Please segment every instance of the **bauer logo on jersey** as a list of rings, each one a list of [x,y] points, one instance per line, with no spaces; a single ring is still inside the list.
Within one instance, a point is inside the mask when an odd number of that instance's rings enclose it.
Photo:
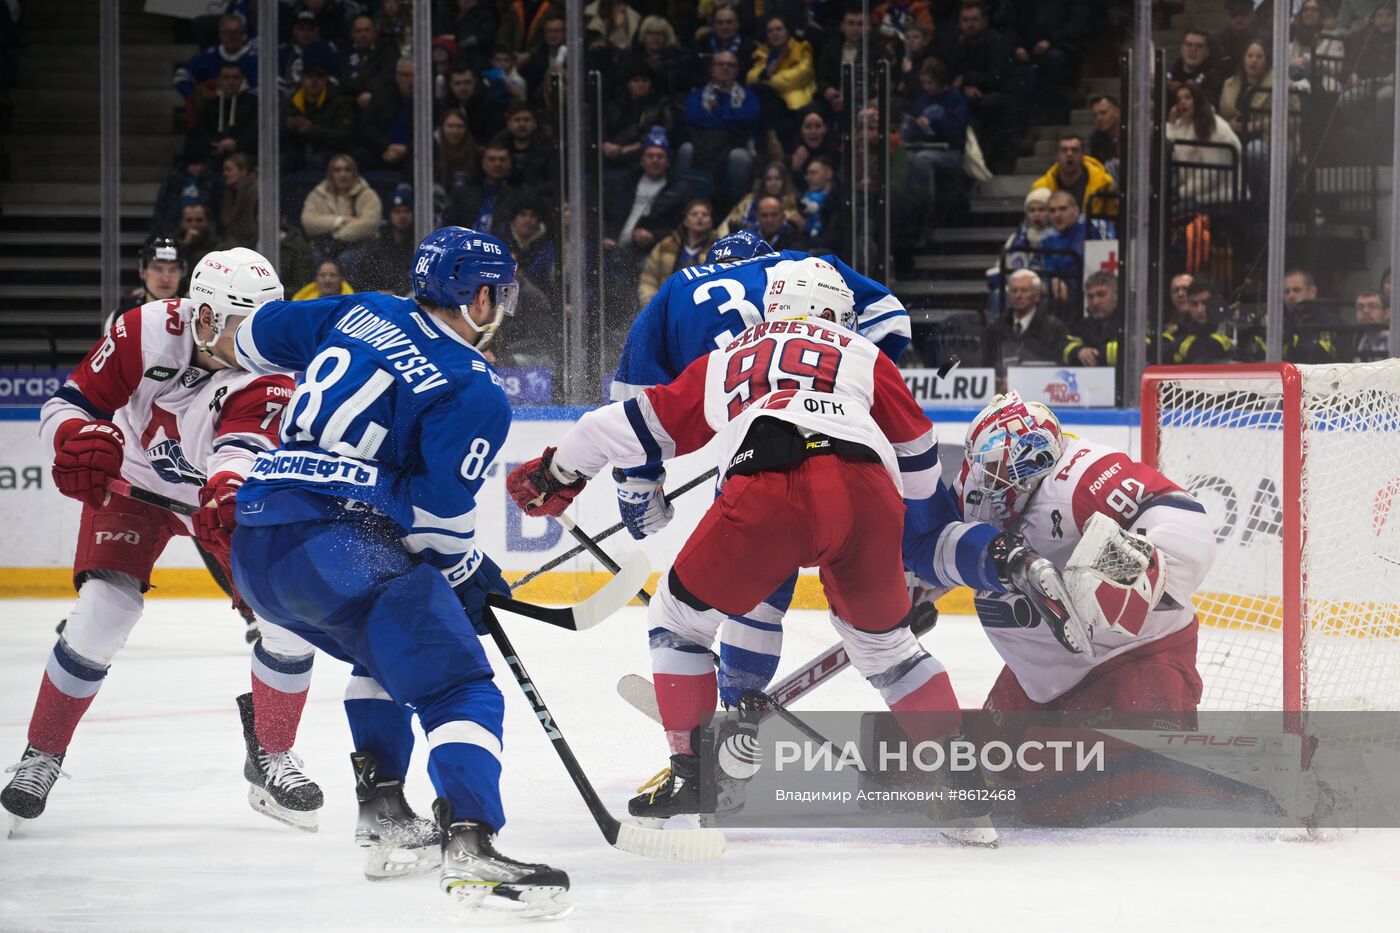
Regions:
[[[186,458],[179,440],[167,439],[149,448],[146,452],[147,460],[160,477],[168,483],[203,486],[207,478]]]
[[[250,471],[257,479],[270,480],[290,478],[320,483],[342,483],[364,486],[374,486],[378,479],[378,466],[329,454],[314,452],[277,451],[261,453]]]

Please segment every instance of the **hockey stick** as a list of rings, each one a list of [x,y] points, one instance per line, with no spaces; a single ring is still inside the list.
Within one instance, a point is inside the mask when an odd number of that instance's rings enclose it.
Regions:
[[[576,759],[543,699],[489,606],[483,610],[483,621],[502,654],[594,819],[609,844],[621,850],[652,858],[683,861],[717,859],[724,853],[725,837],[719,830],[710,828],[665,830],[620,823],[607,809]]]
[[[540,606],[493,593],[488,596],[488,603],[503,610],[573,631],[584,631],[597,625],[627,604],[649,576],[650,570],[645,554],[638,552],[628,559],[624,566],[615,570],[616,576],[594,595],[572,606],[558,607]],[[180,515],[191,516],[198,512],[198,507],[131,484],[123,479],[110,479],[106,487],[111,493],[148,504]]]
[[[520,587],[584,552],[588,547],[582,543],[551,559],[512,584],[512,589]],[[717,476],[717,469],[713,468],[703,474],[693,479],[665,496],[665,501],[670,502],[681,495]],[[625,527],[625,523],[619,522],[601,532],[592,539],[595,543],[609,537]]]
[[[596,593],[581,602],[565,607],[546,607],[524,602],[494,593],[488,595],[487,602],[493,607],[573,631],[583,631],[594,627],[629,603],[643,586],[650,573],[649,563],[644,553],[636,552],[627,559],[622,567],[616,568],[614,577]]]
[[[579,546],[586,550],[608,570],[615,575],[608,585],[613,585],[620,578],[624,571],[598,543],[598,539],[590,536],[579,528],[570,515],[564,513],[557,517],[558,521],[579,542]],[[651,594],[640,585],[646,581],[644,576],[633,589],[633,595],[645,605],[650,605]],[[633,563],[630,558],[628,564]]]
[[[843,644],[838,643],[786,678],[767,694],[778,704],[786,707],[847,667],[850,662]],[[659,724],[661,720],[652,682],[639,675],[630,673],[619,680],[616,690],[622,698],[641,713]],[[916,637],[932,629],[938,616],[918,618],[910,627]]]
[[[198,512],[199,506],[189,504],[140,487],[135,487],[123,479],[114,478],[107,481],[106,488],[110,493],[158,507],[167,511],[186,516],[193,516]]]

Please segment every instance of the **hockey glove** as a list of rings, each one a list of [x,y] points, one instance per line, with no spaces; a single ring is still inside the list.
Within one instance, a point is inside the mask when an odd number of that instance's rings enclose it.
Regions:
[[[1040,619],[1047,624],[1055,638],[1071,653],[1094,656],[1090,623],[1081,616],[1072,602],[1060,573],[1051,562],[1031,549],[1022,537],[1010,532],[1005,532],[992,540],[989,546],[989,553],[996,567],[999,578],[1004,585],[1030,599]]]
[[[913,571],[906,571],[905,575],[911,603],[911,608],[908,618],[910,625],[916,632],[925,631],[934,627],[938,618],[937,599],[948,590],[930,586]]]
[[[84,502],[94,508],[101,508],[106,497],[106,486],[109,480],[120,477],[123,455],[123,435],[116,425],[108,421],[69,420],[59,426],[55,439],[55,454],[52,471],[55,484],[61,493]]]
[[[517,506],[533,517],[556,517],[564,512],[586,485],[588,478],[559,468],[553,461],[556,448],[548,447],[540,457],[515,467],[507,477],[507,491]]]
[[[466,612],[468,617],[479,636],[485,637],[490,634],[484,623],[484,610],[488,594],[494,592],[505,596],[510,596],[510,588],[504,579],[498,566],[490,557],[482,553],[478,567],[466,580],[454,587],[454,591]]]
[[[235,497],[243,482],[242,478],[230,470],[214,474],[201,489],[199,495],[201,507],[191,519],[195,537],[205,549],[216,555],[230,553],[232,532],[236,522],[235,516],[236,508]]]
[[[620,511],[623,523],[633,538],[639,540],[657,532],[666,526],[674,515],[673,506],[665,499],[663,485],[665,477],[663,469],[655,479],[639,476],[629,476],[619,469],[614,469],[613,477],[616,484]]]
[[[1167,579],[1162,555],[1149,539],[1121,528],[1115,520],[1102,513],[1093,513],[1086,522],[1081,539],[1067,562],[1064,578],[1075,605],[1098,624],[1123,634],[1138,635],[1152,610],[1160,603],[1164,595]]]

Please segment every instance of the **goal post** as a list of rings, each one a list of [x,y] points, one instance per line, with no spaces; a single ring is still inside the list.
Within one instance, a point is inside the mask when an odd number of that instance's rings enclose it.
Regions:
[[[1147,368],[1142,379],[1142,459],[1200,498],[1216,529],[1217,559],[1195,598],[1201,630],[1197,662],[1205,685],[1202,710],[1400,710],[1400,513],[1400,419],[1400,359],[1374,363],[1307,366],[1272,364]]]

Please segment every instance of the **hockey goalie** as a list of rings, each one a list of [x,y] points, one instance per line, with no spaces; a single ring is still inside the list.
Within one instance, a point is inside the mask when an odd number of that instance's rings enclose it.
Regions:
[[[1140,725],[1152,728],[1192,728],[1203,685],[1196,667],[1197,623],[1191,597],[1214,561],[1215,533],[1202,505],[1190,494],[1152,468],[1111,447],[1064,434],[1051,410],[1012,393],[997,397],[971,424],[955,489],[966,519],[983,521],[1023,536],[1027,544],[1061,570],[1070,599],[1091,628],[1089,644],[1075,652],[1056,639],[1027,600],[1012,593],[979,593],[974,600],[979,620],[1005,665],[983,705],[996,721],[1009,712],[1124,713],[1114,719],[1125,726],[1139,713],[1151,714]]]

